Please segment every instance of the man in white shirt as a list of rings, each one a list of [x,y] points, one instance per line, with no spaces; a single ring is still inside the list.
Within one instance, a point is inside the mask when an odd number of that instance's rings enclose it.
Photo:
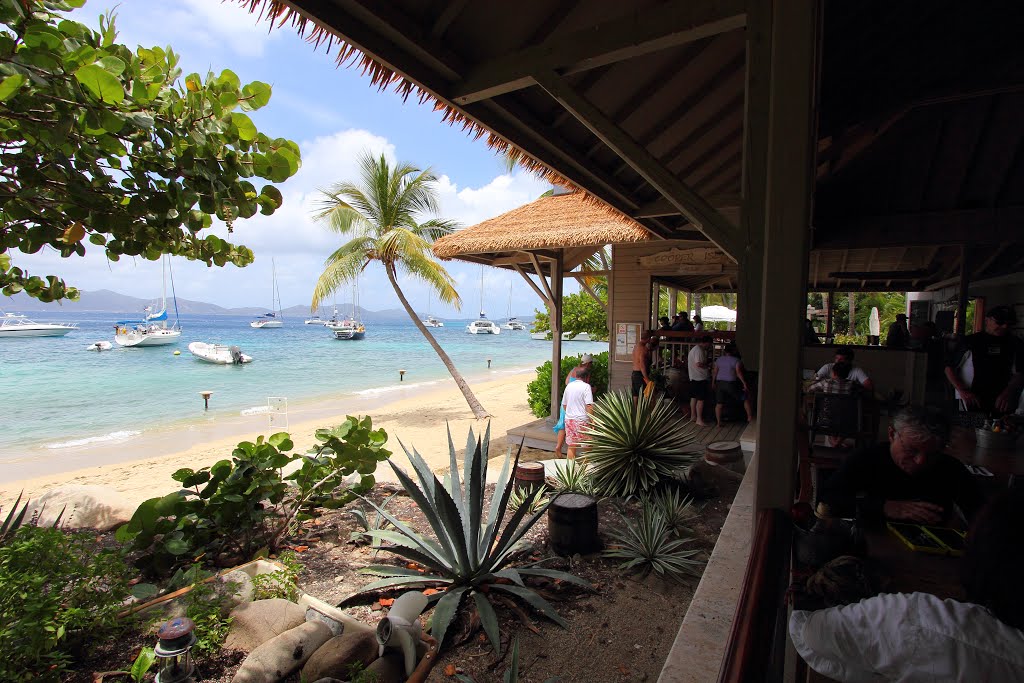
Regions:
[[[562,406],[565,411],[565,430],[567,447],[567,456],[570,460],[575,459],[577,446],[585,441],[583,430],[587,425],[593,409],[593,396],[592,389],[589,383],[590,375],[590,368],[586,366],[580,366],[572,371],[576,379],[568,385],[563,393]]]
[[[712,339],[711,335],[705,335],[698,344],[693,347],[688,354],[687,361],[687,368],[689,377],[690,403],[691,413],[697,425],[702,427],[707,425],[703,420],[704,405],[709,393],[712,362],[711,356]]]
[[[838,347],[835,352],[834,361],[831,363],[827,363],[818,370],[815,377],[819,380],[831,378],[832,374],[832,367],[834,363],[845,362],[851,366],[847,379],[853,382],[859,383],[865,391],[869,393],[873,391],[873,382],[862,368],[853,365],[854,353],[853,349],[849,347]]]

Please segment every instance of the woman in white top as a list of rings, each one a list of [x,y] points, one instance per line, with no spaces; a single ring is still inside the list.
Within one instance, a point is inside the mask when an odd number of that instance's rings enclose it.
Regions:
[[[981,682],[1024,681],[1024,594],[1018,577],[1024,564],[1024,490],[1012,489],[997,497],[974,519],[961,572],[968,601],[943,600],[929,593],[884,594],[850,605],[812,612],[793,611],[788,630],[795,648],[812,669],[839,681],[884,681],[915,682],[948,681]]]

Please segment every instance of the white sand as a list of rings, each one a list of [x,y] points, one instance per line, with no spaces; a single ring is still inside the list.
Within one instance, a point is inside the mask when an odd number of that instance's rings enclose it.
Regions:
[[[270,430],[251,427],[249,432],[211,439],[182,448],[182,444],[195,438],[194,434],[167,434],[149,443],[146,452],[151,455],[144,459],[106,464],[4,483],[0,496],[0,503],[6,510],[20,490],[33,499],[50,488],[68,483],[105,485],[120,491],[135,503],[175,490],[179,486],[170,478],[173,472],[184,467],[198,469],[228,458],[238,441],[252,440]],[[408,461],[398,442],[399,438],[409,448],[415,447],[434,469],[445,469],[449,462],[446,423],[450,426],[456,448],[464,448],[469,427],[479,434],[486,428],[487,421],[476,421],[453,380],[449,379],[440,384],[424,388],[402,399],[362,411],[372,416],[374,428],[384,428],[389,437],[387,447],[393,452],[396,463],[408,470]],[[490,453],[492,457],[506,453],[505,437],[507,430],[534,420],[527,403],[526,386],[535,376],[533,371],[475,385],[471,388],[489,414],[492,438]],[[315,429],[336,425],[344,421],[346,412],[331,417],[292,423],[287,431],[291,434],[297,451],[305,451],[315,443]],[[380,463],[376,475],[378,480],[394,480],[394,475],[387,463]]]

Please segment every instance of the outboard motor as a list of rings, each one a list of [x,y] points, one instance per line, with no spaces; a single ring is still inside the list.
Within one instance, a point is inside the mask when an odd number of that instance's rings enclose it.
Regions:
[[[230,347],[229,346],[229,350],[233,364],[242,364],[242,353],[240,347],[234,345]]]

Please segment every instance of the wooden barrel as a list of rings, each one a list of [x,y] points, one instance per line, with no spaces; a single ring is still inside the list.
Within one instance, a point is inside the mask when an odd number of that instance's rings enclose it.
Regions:
[[[742,461],[742,450],[739,442],[735,441],[717,441],[707,444],[705,451],[705,460],[711,463],[721,465],[727,465],[738,461]]]
[[[547,510],[549,535],[552,549],[557,555],[568,556],[576,554],[588,554],[600,551],[602,544],[598,535],[598,512],[596,499],[586,495],[570,493],[559,495]]]
[[[545,474],[543,463],[539,462],[518,463],[515,473],[515,487],[532,492],[544,486]]]

